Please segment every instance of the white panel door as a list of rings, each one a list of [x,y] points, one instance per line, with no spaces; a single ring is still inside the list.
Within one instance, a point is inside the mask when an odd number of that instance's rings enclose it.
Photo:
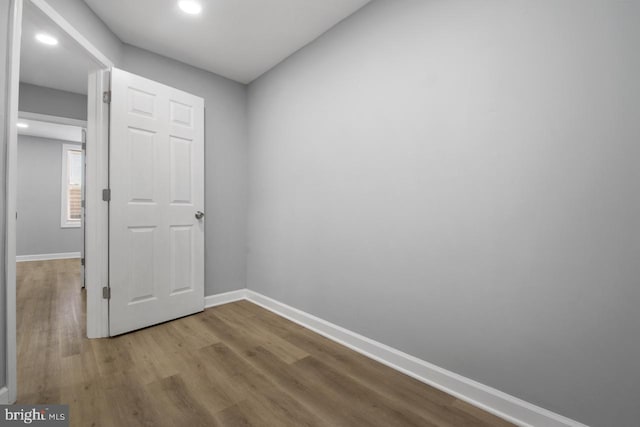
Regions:
[[[109,265],[111,296],[109,303],[110,336],[117,335],[204,310],[204,219],[201,213],[204,209],[204,100],[198,97],[115,68],[111,75],[110,136],[110,179],[111,199],[109,207]]]

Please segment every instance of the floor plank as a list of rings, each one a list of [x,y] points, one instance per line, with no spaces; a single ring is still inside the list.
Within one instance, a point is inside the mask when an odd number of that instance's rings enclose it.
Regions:
[[[89,340],[85,338],[86,307],[84,291],[80,289],[79,260],[18,262],[17,272],[18,374],[18,404],[69,403],[71,426],[229,426],[264,427],[283,426],[343,426],[506,427],[512,424],[391,369],[249,302],[242,301],[213,308],[201,313],[110,339]]]

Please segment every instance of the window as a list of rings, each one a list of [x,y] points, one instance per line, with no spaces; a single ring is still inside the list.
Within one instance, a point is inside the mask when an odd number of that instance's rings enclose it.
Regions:
[[[76,145],[64,144],[62,151],[62,191],[61,228],[81,227],[81,222],[82,179],[83,165],[82,152],[80,146]]]

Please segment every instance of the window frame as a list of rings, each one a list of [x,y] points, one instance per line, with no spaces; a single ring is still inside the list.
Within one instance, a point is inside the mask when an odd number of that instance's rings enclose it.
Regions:
[[[75,220],[68,219],[68,209],[69,205],[68,192],[68,179],[69,175],[68,164],[69,152],[74,151],[79,151],[81,156],[81,163],[82,161],[82,146],[79,144],[62,144],[62,157],[61,180],[61,228],[82,228],[82,218]],[[81,185],[85,182],[81,177]],[[81,176],[84,172],[81,166]]]

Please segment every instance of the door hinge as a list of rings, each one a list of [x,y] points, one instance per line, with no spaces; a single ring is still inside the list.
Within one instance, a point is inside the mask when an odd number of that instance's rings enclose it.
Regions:
[[[104,91],[103,94],[103,102],[107,104],[110,104],[111,102],[111,91]]]
[[[81,149],[84,151],[86,151],[86,142],[83,142],[81,145]]]
[[[81,208],[85,208],[86,206],[85,200],[81,200]]]
[[[85,264],[85,258],[81,258],[81,265],[84,266]]]
[[[102,196],[103,201],[105,201],[109,202],[111,199],[111,190],[109,189],[103,189]]]
[[[111,294],[110,287],[106,287],[106,286],[102,288],[103,292],[103,299],[107,299],[107,300],[111,298]]]

